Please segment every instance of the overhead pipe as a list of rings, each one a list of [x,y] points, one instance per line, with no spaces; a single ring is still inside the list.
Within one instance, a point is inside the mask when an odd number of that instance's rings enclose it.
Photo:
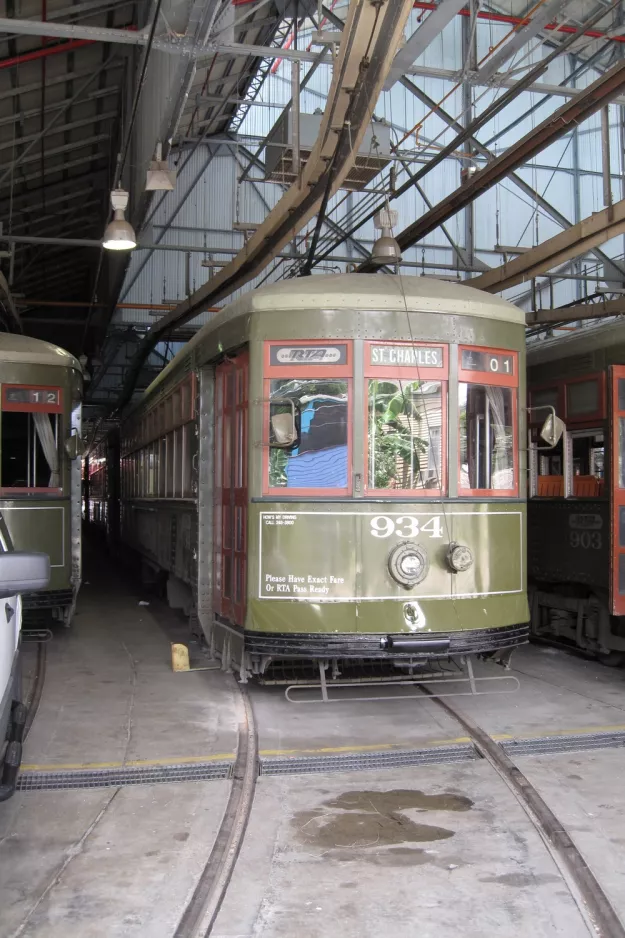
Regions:
[[[65,54],[74,51],[79,48],[94,44],[94,40],[77,39],[51,46],[45,46],[29,52],[7,58],[0,59],[0,70],[15,67],[29,62],[47,58],[54,55]]]

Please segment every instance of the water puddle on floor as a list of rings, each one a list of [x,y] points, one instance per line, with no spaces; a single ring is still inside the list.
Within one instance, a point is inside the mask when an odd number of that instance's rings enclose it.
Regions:
[[[324,802],[316,809],[298,812],[292,821],[297,829],[301,843],[330,853],[337,860],[355,859],[354,850],[358,851],[359,859],[368,859],[379,865],[405,866],[428,862],[426,850],[402,846],[408,844],[423,844],[452,838],[455,831],[447,827],[424,823],[407,816],[404,812],[466,812],[474,805],[469,798],[450,792],[430,795],[418,790],[397,789],[388,791],[349,791]],[[383,851],[378,848],[390,848]]]

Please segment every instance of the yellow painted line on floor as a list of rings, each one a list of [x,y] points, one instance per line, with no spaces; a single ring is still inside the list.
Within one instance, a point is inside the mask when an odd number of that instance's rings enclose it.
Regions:
[[[153,760],[136,760],[123,762],[119,761],[95,763],[40,764],[22,764],[21,771],[56,771],[138,767],[145,767],[178,764],[193,764],[235,759],[235,754],[231,752],[206,756],[198,756],[165,758]]]
[[[175,764],[197,764],[235,759],[235,754],[231,752],[211,755],[166,758],[151,760],[120,761],[93,763],[39,764],[22,764],[21,771],[57,771],[159,766]],[[259,756],[277,756],[379,752],[416,748],[408,742],[402,743],[383,743],[354,746],[350,745],[331,747],[280,749],[264,749],[259,752]],[[625,724],[610,725],[576,728],[556,729],[536,735],[536,733],[514,734],[494,734],[490,737],[496,741],[505,741],[527,739],[544,739],[560,736],[585,735],[614,732],[625,732]],[[442,747],[448,745],[467,743],[471,741],[470,737],[462,736],[455,738],[428,740],[417,747],[421,749]]]
[[[283,749],[261,750],[259,754],[265,756],[332,753],[373,752],[400,750],[408,748],[416,748],[407,743],[395,744],[382,743],[358,746],[349,746],[294,749]],[[454,739],[440,740],[427,740],[421,748],[432,748],[457,743],[470,742],[469,737],[459,737]]]

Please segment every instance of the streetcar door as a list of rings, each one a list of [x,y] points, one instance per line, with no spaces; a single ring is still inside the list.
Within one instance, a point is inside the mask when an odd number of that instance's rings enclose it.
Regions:
[[[245,613],[247,510],[247,477],[248,355],[247,351],[218,365],[216,371],[215,416],[216,466],[214,516],[215,535],[214,542],[214,603],[216,612],[234,624],[243,626]]]
[[[611,549],[610,566],[611,570],[610,585],[611,612],[615,615],[625,615],[625,366],[612,366],[610,369],[611,457]]]

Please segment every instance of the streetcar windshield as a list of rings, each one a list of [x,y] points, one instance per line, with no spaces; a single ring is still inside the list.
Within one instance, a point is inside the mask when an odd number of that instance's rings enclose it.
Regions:
[[[378,490],[442,490],[442,458],[443,384],[439,381],[427,381],[378,378],[368,381],[368,488]]]
[[[291,448],[271,448],[269,458],[269,484],[270,488],[317,489],[346,489],[348,485],[348,381],[340,379],[314,378],[273,379],[270,383],[271,412],[274,417],[280,414],[280,403],[284,400],[284,413],[289,413],[294,403],[298,414],[298,437]]]
[[[60,388],[53,388],[4,384],[2,388],[2,408],[0,424],[0,485],[3,490],[41,491],[46,489],[58,491],[62,486],[60,449],[61,445],[62,393]]]

